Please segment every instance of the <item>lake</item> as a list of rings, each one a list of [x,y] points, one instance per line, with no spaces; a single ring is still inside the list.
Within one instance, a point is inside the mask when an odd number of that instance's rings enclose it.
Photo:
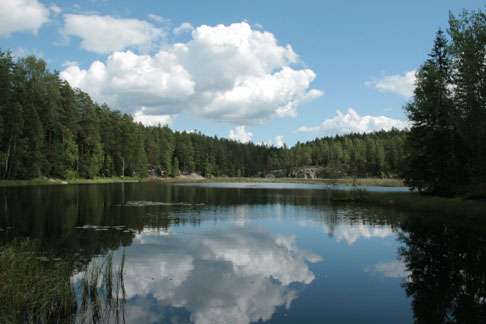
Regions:
[[[447,217],[440,215],[422,215],[382,208],[340,203],[331,199],[334,192],[326,187],[290,184],[198,184],[122,183],[106,185],[75,185],[0,189],[0,322],[14,322],[137,323],[389,323],[484,323],[486,319],[486,228],[463,217]]]

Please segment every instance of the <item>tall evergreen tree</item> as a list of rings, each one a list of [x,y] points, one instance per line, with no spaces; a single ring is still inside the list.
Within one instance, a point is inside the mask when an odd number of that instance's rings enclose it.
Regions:
[[[408,168],[405,175],[406,181],[412,188],[416,188],[420,191],[448,195],[453,194],[456,187],[455,174],[457,169],[455,151],[455,142],[454,135],[456,127],[456,115],[450,92],[450,59],[447,42],[444,32],[438,31],[434,45],[428,59],[418,72],[414,99],[406,108],[412,125],[408,140],[411,150]]]
[[[20,141],[24,125],[23,109],[19,103],[14,103],[3,107],[2,111],[4,122],[4,145],[5,149],[3,165],[3,169],[4,178],[7,179],[15,178],[16,174],[17,160],[18,157],[17,152],[17,147]]]
[[[29,179],[38,177],[42,175],[41,168],[42,168],[44,136],[41,122],[36,110],[32,105],[28,105],[23,111],[24,117],[24,129],[22,138],[17,149],[18,151],[18,165],[16,173],[16,178]]]
[[[486,148],[485,144],[486,138],[486,13],[481,11],[473,12],[464,11],[459,17],[450,16],[450,34],[452,39],[451,50],[454,55],[453,77],[454,85],[454,101],[460,117],[459,134],[461,139],[458,164],[463,165],[465,169],[462,173],[463,185],[468,190],[477,190],[480,185],[486,186]]]
[[[93,178],[98,175],[102,164],[102,149],[97,121],[96,117],[95,108],[89,97],[84,94],[80,94],[79,100],[81,105],[83,108],[79,125],[78,140],[77,138],[78,146],[78,155],[79,157],[77,165],[77,172],[82,177],[89,178]]]

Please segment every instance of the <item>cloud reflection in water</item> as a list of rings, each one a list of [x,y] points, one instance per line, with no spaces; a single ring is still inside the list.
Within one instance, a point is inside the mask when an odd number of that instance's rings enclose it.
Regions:
[[[269,320],[279,306],[290,307],[291,302],[297,297],[296,287],[290,284],[310,284],[315,278],[307,264],[321,261],[320,257],[297,247],[295,236],[276,236],[259,228],[234,226],[227,228],[210,230],[199,233],[172,235],[160,235],[156,232],[147,231],[137,235],[133,245],[126,249],[126,262],[124,278],[127,301],[127,323],[141,321],[157,322],[161,320],[160,316],[177,316],[172,312],[165,312],[169,307],[190,312],[189,318],[181,322],[189,321],[201,324],[208,323],[246,323]],[[177,319],[164,318],[170,322]]]

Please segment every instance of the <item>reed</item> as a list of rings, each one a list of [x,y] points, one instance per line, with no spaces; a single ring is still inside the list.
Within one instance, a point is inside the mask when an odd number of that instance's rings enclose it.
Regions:
[[[53,258],[43,254],[37,242],[30,240],[12,241],[7,245],[0,247],[0,323],[72,323],[111,322],[120,323],[124,322],[125,291],[123,277],[125,258],[124,253],[118,266],[114,266],[112,253],[99,257],[94,258],[86,267],[84,271],[75,273],[72,261],[67,259]]]

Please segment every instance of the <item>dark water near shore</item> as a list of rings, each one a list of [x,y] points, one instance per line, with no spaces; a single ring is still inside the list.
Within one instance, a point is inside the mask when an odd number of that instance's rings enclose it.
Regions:
[[[0,189],[0,252],[15,249],[23,242],[36,242],[34,265],[42,269],[62,263],[68,267],[67,275],[57,277],[72,289],[69,311],[55,321],[117,323],[369,323],[484,323],[486,319],[486,228],[467,218],[446,218],[439,215],[422,215],[386,209],[338,203],[331,201],[333,192],[324,188],[282,184],[181,186],[152,183],[129,183],[125,184],[18,188]],[[34,313],[41,310],[13,304],[0,309],[8,319],[18,321],[43,318]],[[29,274],[16,272],[4,265],[0,267],[0,278],[21,290]],[[0,281],[0,301],[10,300],[2,294],[13,293]],[[94,276],[94,269],[101,264],[110,264]],[[86,283],[95,279],[90,291]],[[24,254],[17,253],[14,258],[22,258]]]

